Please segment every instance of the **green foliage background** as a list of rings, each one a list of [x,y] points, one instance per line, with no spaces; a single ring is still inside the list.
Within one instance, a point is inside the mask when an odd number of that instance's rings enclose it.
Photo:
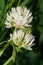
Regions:
[[[19,53],[21,52],[17,53],[15,64],[11,63],[13,62],[9,63],[9,65],[43,65],[43,0],[0,0],[0,42],[5,41],[3,40],[8,40],[9,38],[9,33],[11,33],[11,30],[10,29],[6,29],[5,26],[6,15],[7,13],[11,8],[11,7],[22,6],[26,6],[29,10],[30,8],[30,10],[33,14],[32,13],[33,17],[32,25],[33,27],[32,28],[32,32],[35,37],[35,44],[36,42],[35,46],[34,46],[32,51],[29,51],[22,49],[23,51],[23,53]],[[2,64],[11,56],[12,52],[12,47],[10,46],[5,50],[4,54],[0,57],[0,65],[4,65]],[[0,45],[0,49],[4,47],[4,43],[1,47]]]

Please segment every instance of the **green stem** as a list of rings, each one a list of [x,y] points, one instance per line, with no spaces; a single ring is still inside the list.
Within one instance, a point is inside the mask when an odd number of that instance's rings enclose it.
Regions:
[[[8,65],[12,60],[12,56],[3,64],[4,65]]]
[[[12,51],[13,62],[15,62],[16,55],[16,51],[14,45],[13,47],[13,53]]]
[[[1,45],[6,42],[7,42],[9,41],[4,41],[0,43],[0,45]]]
[[[2,55],[9,45],[9,43],[7,43],[4,47],[0,53],[0,56],[2,56]]]
[[[12,56],[2,65],[9,65],[9,64],[11,61],[15,62],[16,52],[14,48],[14,47],[13,45],[13,49]]]
[[[17,6],[19,6],[21,1],[22,0],[19,0]]]

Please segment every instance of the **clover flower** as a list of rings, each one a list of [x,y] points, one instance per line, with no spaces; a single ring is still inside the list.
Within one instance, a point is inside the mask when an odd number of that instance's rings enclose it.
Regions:
[[[19,28],[23,28],[31,26],[30,27],[32,26],[30,24],[32,20],[33,19],[32,14],[30,11],[31,10],[29,10],[25,7],[15,7],[17,8],[13,7],[15,8],[11,8],[11,12],[8,14],[7,12],[7,18],[5,24],[7,29],[8,28],[14,27]]]
[[[4,51],[8,48],[9,45],[11,45],[13,47],[13,50],[12,50],[12,56],[3,65],[9,65],[9,62],[13,61],[14,62],[15,61],[16,55],[17,52],[22,51],[21,48],[24,48],[28,50],[32,50],[32,46],[34,45],[34,40],[35,40],[34,36],[31,34],[31,28],[29,28],[29,27],[31,27],[31,24],[30,23],[32,22],[33,17],[32,17],[32,13],[30,12],[31,11],[26,8],[26,7],[17,7],[16,8],[14,7],[14,8],[11,8],[11,12],[7,13],[7,18],[6,18],[6,22],[5,22],[6,28],[16,27],[13,29],[14,32],[13,32],[10,34],[10,39],[8,39],[8,41],[5,41],[0,44],[3,44],[4,42],[7,42],[3,49],[1,49],[0,56],[4,53]],[[27,28],[28,27],[28,28]]]
[[[21,48],[26,48],[24,49],[32,50],[31,46],[35,45],[33,44],[34,40],[35,40],[33,35],[30,33],[25,33],[21,30],[17,30],[19,31],[14,31],[14,33],[12,34],[10,34],[10,38],[13,42],[14,44]]]

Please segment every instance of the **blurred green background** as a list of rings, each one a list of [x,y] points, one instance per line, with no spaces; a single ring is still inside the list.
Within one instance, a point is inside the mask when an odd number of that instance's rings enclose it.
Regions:
[[[21,6],[26,6],[29,10],[30,8],[30,12],[31,11],[33,16],[33,20],[31,24],[32,24],[33,28],[32,26],[32,33],[35,37],[35,46],[31,47],[34,49],[31,51],[30,51],[22,49],[24,51],[22,53],[18,52],[20,53],[17,53],[15,64],[8,64],[11,65],[43,65],[43,0],[0,0],[0,42],[5,41],[3,40],[8,40],[9,38],[9,33],[13,32],[10,30],[12,29],[6,29],[5,26],[6,15],[9,10],[11,10],[12,7]],[[4,65],[2,64],[11,56],[12,52],[12,47],[10,46],[9,45],[8,49],[6,49],[2,56],[0,58],[0,65]],[[4,43],[1,47],[0,45],[0,50],[4,45]]]

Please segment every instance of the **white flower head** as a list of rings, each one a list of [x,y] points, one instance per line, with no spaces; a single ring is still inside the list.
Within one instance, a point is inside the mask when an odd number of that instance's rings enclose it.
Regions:
[[[25,35],[24,42],[23,41],[22,47],[23,47],[29,50],[33,50],[32,49],[31,47],[35,44],[33,43],[34,41],[35,40],[33,35],[29,33]]]
[[[31,10],[29,10],[25,7],[15,7],[17,8],[13,7],[15,8],[11,8],[11,12],[9,14],[7,13],[6,23],[5,21],[6,28],[16,27],[17,28],[25,28],[25,26],[27,27],[31,26],[30,27],[32,26],[28,23],[31,23],[32,19],[33,19],[32,14],[30,11]]]
[[[18,31],[14,31],[13,34],[10,34],[11,41],[12,39],[15,45],[19,45],[20,44],[22,39],[23,39],[24,35],[24,31],[23,33],[22,30],[16,30]]]
[[[32,50],[31,46],[33,46],[35,44],[33,43],[34,41],[35,40],[33,35],[29,33],[26,33],[26,34],[21,30],[17,30],[19,31],[14,31],[14,33],[10,35],[10,37],[14,44],[21,48],[26,48],[24,49]]]

